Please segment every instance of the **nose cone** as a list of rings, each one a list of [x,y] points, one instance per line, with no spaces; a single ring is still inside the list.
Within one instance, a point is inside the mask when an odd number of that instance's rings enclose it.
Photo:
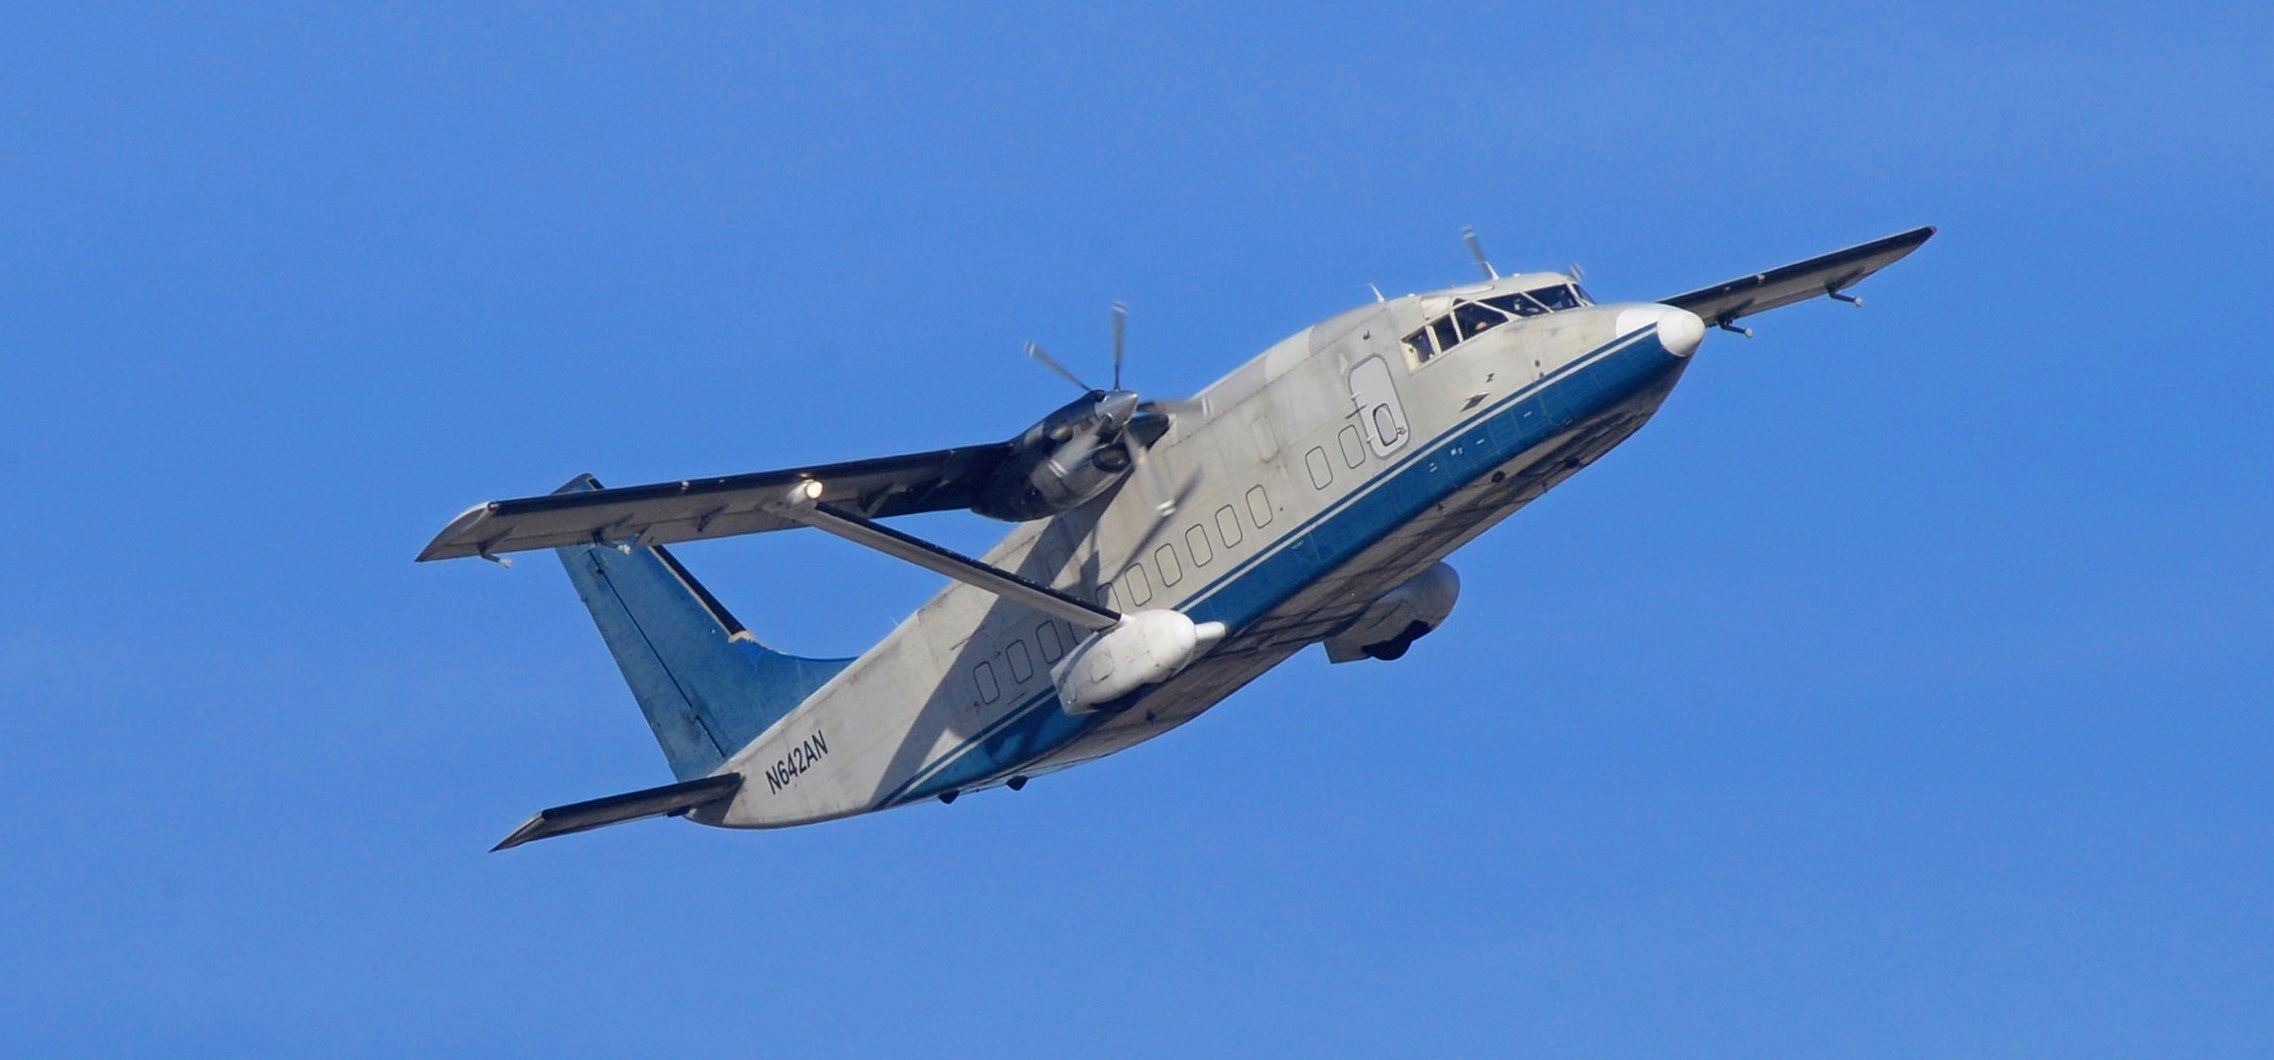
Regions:
[[[1097,402],[1096,407],[1099,413],[1109,422],[1117,426],[1126,424],[1134,414],[1140,402],[1139,395],[1133,392],[1116,390],[1107,392]]]
[[[1677,307],[1662,305],[1649,305],[1621,310],[1616,323],[1616,331],[1623,336],[1646,328],[1655,327],[1658,340],[1667,351],[1677,357],[1686,357],[1692,354],[1701,343],[1705,330],[1702,320],[1693,313]]]

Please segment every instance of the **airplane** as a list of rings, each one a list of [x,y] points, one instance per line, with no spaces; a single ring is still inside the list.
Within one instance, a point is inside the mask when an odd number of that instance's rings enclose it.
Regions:
[[[1850,288],[1928,241],[1931,225],[1656,301],[1597,303],[1580,285],[1579,271],[1499,274],[1471,229],[1463,234],[1481,281],[1363,304],[1285,338],[1186,400],[1153,400],[1122,386],[1127,311],[1113,307],[1111,386],[1094,387],[1031,342],[1026,352],[1084,392],[1006,441],[840,463],[611,489],[582,474],[550,494],[478,504],[451,521],[416,558],[425,561],[554,550],[642,710],[677,782],[539,811],[493,849],[659,815],[730,828],[772,828],[813,823],[1027,782],[1168,733],[1313,643],[1334,663],[1396,659],[1449,618],[1461,584],[1445,557],[1629,438],[1662,406],[1711,328],[1752,336],[1737,320],[1820,296],[1861,305]],[[948,577],[949,584],[858,658],[801,658],[764,645],[666,549],[671,543],[805,528],[834,535]],[[959,509],[1018,525],[981,557],[966,556],[889,526],[895,516]]]

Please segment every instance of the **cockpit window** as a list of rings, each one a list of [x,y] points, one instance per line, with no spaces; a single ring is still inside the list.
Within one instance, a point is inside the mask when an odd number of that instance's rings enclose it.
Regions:
[[[1421,329],[1403,338],[1411,363],[1416,367],[1468,340],[1510,321],[1511,315],[1490,305],[1467,301],[1456,303],[1451,313],[1437,318]],[[1533,304],[1525,315],[1546,312]],[[1519,295],[1505,297],[1521,299]]]
[[[1572,288],[1581,304],[1586,305],[1594,305],[1595,301],[1584,289],[1575,284]]]
[[[1548,312],[1547,308],[1520,293],[1511,293],[1483,299],[1485,303],[1498,308],[1514,316],[1523,317],[1542,314]]]
[[[1425,363],[1434,357],[1436,352],[1431,339],[1429,329],[1425,327],[1407,336],[1403,340],[1411,362],[1416,366]]]
[[[1439,318],[1431,323],[1431,329],[1434,333],[1440,351],[1448,351],[1462,340],[1455,328],[1451,316]]]
[[[1472,302],[1463,302],[1456,306],[1453,316],[1462,339],[1473,338],[1484,331],[1507,322],[1508,317],[1496,309]]]
[[[1520,318],[1580,307],[1589,303],[1575,285],[1565,284],[1522,293],[1508,293],[1471,301],[1458,301],[1450,312],[1403,339],[1411,363],[1417,367],[1490,329]]]
[[[1582,304],[1571,285],[1559,285],[1527,292],[1529,296],[1552,311],[1558,311],[1579,308]]]

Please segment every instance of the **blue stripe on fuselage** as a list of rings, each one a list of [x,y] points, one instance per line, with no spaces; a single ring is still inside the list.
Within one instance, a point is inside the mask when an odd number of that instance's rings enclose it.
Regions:
[[[1685,361],[1663,349],[1654,330],[1621,337],[1474,415],[1355,488],[1324,511],[1268,544],[1263,551],[1189,595],[1181,608],[1196,621],[1221,621],[1235,631],[1269,614],[1272,609],[1472,481],[1570,428],[1574,423],[1610,409],[1679,372]],[[980,781],[1067,745],[1111,715],[1070,716],[1057,708],[1056,690],[1047,687],[919,770],[876,803],[876,809],[924,798]]]

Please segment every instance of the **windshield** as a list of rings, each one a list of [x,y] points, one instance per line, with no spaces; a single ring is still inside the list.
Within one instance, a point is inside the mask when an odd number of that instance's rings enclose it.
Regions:
[[[1509,317],[1496,309],[1481,304],[1464,302],[1456,306],[1453,316],[1458,325],[1460,336],[1463,340],[1472,338],[1490,328],[1507,322]]]
[[[1455,303],[1451,311],[1435,318],[1402,339],[1411,363],[1417,367],[1490,329],[1517,319],[1590,305],[1592,301],[1574,284],[1566,283],[1525,292],[1501,294],[1474,301],[1463,300]]]
[[[1529,316],[1542,314],[1549,311],[1546,307],[1520,293],[1511,293],[1484,299],[1485,303],[1494,306],[1515,316]]]
[[[1551,311],[1566,310],[1580,307],[1582,303],[1572,285],[1565,284],[1527,292],[1528,296],[1545,306]]]

